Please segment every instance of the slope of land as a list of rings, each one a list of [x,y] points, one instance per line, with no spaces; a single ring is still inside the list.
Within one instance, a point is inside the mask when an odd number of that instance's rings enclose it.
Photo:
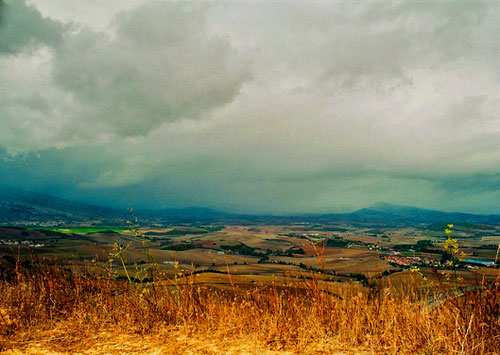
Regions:
[[[136,213],[142,222],[149,225],[166,226],[173,224],[194,224],[199,223],[206,224],[217,223],[239,225],[275,225],[298,224],[310,225],[334,223],[361,227],[371,225],[376,225],[382,227],[415,227],[438,222],[484,224],[500,224],[500,215],[482,215],[463,213],[454,213],[444,212],[379,202],[368,207],[349,213],[294,215],[283,216],[277,215],[258,215],[230,213],[202,207],[170,208],[153,210],[149,209],[137,210]],[[89,225],[104,225],[123,226],[125,219],[131,214],[123,209],[110,208],[72,201],[0,184],[0,223],[21,226],[34,225],[38,226]]]
[[[61,266],[39,264],[17,265],[10,280],[0,281],[0,350],[9,353],[160,353],[277,353],[381,353],[494,353],[500,346],[500,280],[497,275],[494,283],[481,283],[475,288],[458,293],[454,291],[454,283],[447,283],[451,288],[445,294],[446,286],[426,288],[441,302],[427,302],[429,293],[416,293],[423,280],[421,275],[409,273],[404,277],[404,292],[394,283],[366,288],[357,283],[332,283],[321,278],[321,274],[313,272],[292,281],[274,278],[270,283],[238,284],[236,277],[226,274],[226,287],[220,287],[212,282],[206,284],[197,280],[197,274],[185,274],[181,270],[176,278],[165,280],[160,272],[158,278],[149,283],[132,283],[97,276],[89,270],[74,273]]]

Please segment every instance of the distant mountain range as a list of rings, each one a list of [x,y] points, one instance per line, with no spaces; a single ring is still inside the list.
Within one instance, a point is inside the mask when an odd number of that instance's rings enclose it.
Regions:
[[[27,222],[38,222],[59,221],[65,223],[75,223],[92,220],[112,220],[123,219],[125,215],[121,210],[92,205],[63,199],[49,195],[32,192],[0,184],[0,223]]]
[[[392,222],[430,224],[444,221],[468,223],[500,224],[500,215],[482,215],[454,212],[446,212],[424,209],[408,206],[403,206],[382,202],[378,202],[367,208],[360,209],[349,214],[349,216],[352,220],[375,221],[382,221],[387,220]]]
[[[154,210],[138,210],[134,212],[144,224],[187,223],[209,223],[268,224],[321,223],[342,223],[354,225],[415,226],[440,222],[484,224],[491,224],[500,225],[500,215],[482,215],[453,212],[444,212],[407,206],[403,206],[382,202],[378,202],[368,207],[350,213],[336,214],[314,214],[291,216],[256,215],[244,214],[234,214],[203,207],[174,208]],[[52,196],[23,190],[0,184],[0,224],[28,225],[33,224],[77,224],[85,222],[107,225],[121,225],[131,215],[128,211],[66,200]]]

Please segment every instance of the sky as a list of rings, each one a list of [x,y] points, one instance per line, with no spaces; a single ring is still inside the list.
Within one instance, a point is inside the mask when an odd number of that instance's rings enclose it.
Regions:
[[[116,207],[156,208],[202,206],[233,212],[284,214],[352,211],[379,201],[449,211],[500,214],[500,1],[238,1],[182,2],[139,0],[0,0],[0,183],[70,199]]]

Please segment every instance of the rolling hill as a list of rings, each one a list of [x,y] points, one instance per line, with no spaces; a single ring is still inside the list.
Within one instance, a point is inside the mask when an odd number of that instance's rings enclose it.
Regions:
[[[353,212],[348,216],[353,220],[358,220],[367,222],[371,221],[376,222],[386,221],[402,223],[429,224],[445,221],[452,222],[471,223],[500,224],[500,215],[481,215],[456,212],[445,212],[419,208],[408,206],[403,206],[382,202],[378,202],[368,207]]]
[[[141,209],[135,211],[142,223],[234,223],[243,224],[291,224],[304,222],[315,223],[336,223],[369,224],[401,226],[406,225],[414,226],[444,222],[486,224],[500,225],[500,215],[482,215],[454,212],[445,212],[398,205],[383,202],[379,202],[365,208],[360,209],[351,213],[335,214],[316,214],[283,216],[236,214],[203,207],[170,208],[153,210]],[[0,224],[24,225],[45,223],[78,224],[91,221],[96,224],[111,225],[122,225],[126,219],[130,217],[129,213],[123,209],[112,208],[72,201],[44,194],[24,190],[0,184]]]
[[[126,215],[125,211],[67,200],[44,194],[24,190],[5,185],[0,184],[0,223],[27,222],[27,224],[33,222],[37,223],[51,221],[58,221],[62,223],[77,223],[92,220],[106,220],[110,222],[122,221]]]

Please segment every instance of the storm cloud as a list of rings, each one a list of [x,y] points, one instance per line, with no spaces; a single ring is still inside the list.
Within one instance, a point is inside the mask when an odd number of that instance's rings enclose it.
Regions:
[[[317,2],[181,2],[134,0],[115,2],[53,0],[5,1],[0,11],[0,112],[1,182],[76,199],[116,205],[158,207],[200,205],[242,212],[277,213],[349,211],[380,200],[429,208],[488,213],[500,213],[500,71],[497,63],[500,50],[500,4],[492,2]]]

